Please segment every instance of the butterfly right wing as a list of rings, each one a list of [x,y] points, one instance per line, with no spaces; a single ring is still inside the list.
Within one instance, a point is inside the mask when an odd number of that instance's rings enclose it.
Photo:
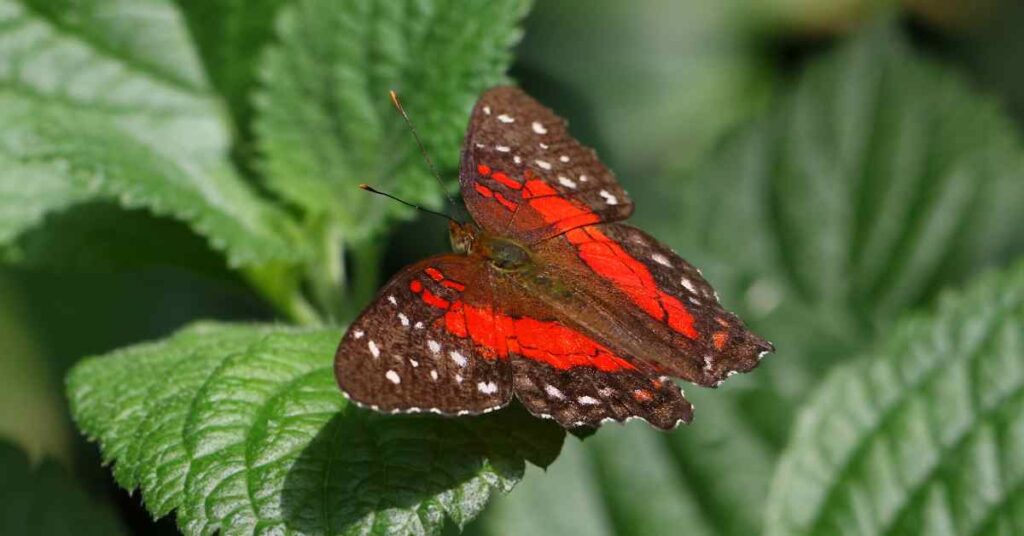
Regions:
[[[462,197],[475,221],[489,233],[514,239],[523,243],[532,243],[582,225],[626,219],[632,213],[633,204],[610,170],[600,162],[593,150],[583,145],[570,135],[563,119],[516,87],[496,87],[485,92],[474,107],[465,139],[460,168],[460,182]],[[571,204],[560,201],[571,198]]]
[[[408,267],[392,278],[375,299],[352,324],[342,339],[335,357],[335,375],[339,386],[349,399],[360,405],[385,413],[406,413],[429,412],[447,415],[481,414],[507,405],[512,397],[511,371],[508,363],[482,351],[471,339],[459,336],[452,328],[462,320],[457,306],[465,300],[492,301],[483,266],[467,257],[447,254],[433,257]]]

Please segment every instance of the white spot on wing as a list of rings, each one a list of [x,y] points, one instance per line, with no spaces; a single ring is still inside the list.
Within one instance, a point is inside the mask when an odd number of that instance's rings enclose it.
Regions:
[[[559,183],[567,187],[576,189],[577,185],[574,181],[562,175],[559,175],[558,178]]]
[[[491,113],[491,109],[489,106],[485,106],[484,105],[483,110],[486,115],[490,115]]]
[[[548,132],[546,128],[540,122],[534,121],[531,126],[534,132],[542,135]]]
[[[577,400],[580,404],[585,405],[596,405],[601,404],[599,400],[589,396],[580,396]]]
[[[561,155],[559,159],[560,161],[564,163],[568,163],[570,160],[570,158],[566,155]]]
[[[430,375],[433,380],[436,381],[438,378],[439,377],[437,372],[435,368],[434,370],[431,370]]]
[[[497,384],[492,381],[487,382],[480,382],[476,385],[479,391],[484,394],[492,394],[497,392],[498,388]]]
[[[374,358],[378,358],[380,354],[380,350],[375,341],[371,340],[368,343],[368,348],[373,356]]]
[[[395,297],[393,295],[389,295],[388,297],[388,301],[393,305],[397,305],[397,301]]]
[[[436,341],[432,340],[428,340],[427,343],[429,348],[432,353],[437,354],[440,352],[441,345]]]
[[[549,162],[541,160],[535,160],[536,164],[543,169],[547,170],[551,170],[552,168],[551,164]]]
[[[696,288],[688,278],[682,277],[680,281],[685,288],[692,293],[696,294],[697,292]]]
[[[582,182],[587,182],[589,181],[589,177],[585,175],[580,175],[579,180]]]
[[[564,399],[564,394],[560,390],[555,387],[551,385],[545,385],[545,391],[550,397],[558,399]]]
[[[615,394],[615,390],[609,387],[603,387],[599,389],[599,391],[600,395],[604,397],[609,397]]]
[[[388,370],[385,375],[388,380],[395,384],[400,384],[401,379],[397,372],[393,370]]]
[[[449,355],[454,362],[460,367],[464,367],[468,364],[468,359],[460,353],[454,350],[450,352],[449,351]]]
[[[413,325],[414,329],[423,329],[424,327],[424,326],[423,322],[419,321],[418,321]]]
[[[363,330],[355,330],[353,333],[353,337],[356,339],[361,339],[364,335],[365,334]]]
[[[460,374],[456,374],[454,378],[456,382],[457,383],[461,384],[463,380],[463,378]]]
[[[398,317],[400,321],[400,322],[403,326],[407,327],[411,324],[407,316],[403,313],[398,313]]]
[[[419,362],[417,360],[409,358],[409,362],[412,366],[412,367],[416,368],[419,366]]]
[[[510,147],[501,145],[497,145],[496,144],[495,149],[500,152],[510,152]]]
[[[520,156],[517,155],[513,157],[513,160],[515,164],[521,164],[522,162],[522,160]]]
[[[538,144],[541,149],[545,149],[545,150],[549,148],[549,145],[548,145],[544,143],[540,143]]]
[[[606,190],[602,189],[599,193],[600,196],[605,199],[606,204],[611,205],[618,205],[618,200],[616,196],[610,193]]]
[[[499,121],[506,124],[514,122],[514,118],[506,114],[502,114],[497,117]]]
[[[663,255],[659,253],[655,253],[650,257],[657,263],[670,268],[673,266],[668,259],[668,258]]]

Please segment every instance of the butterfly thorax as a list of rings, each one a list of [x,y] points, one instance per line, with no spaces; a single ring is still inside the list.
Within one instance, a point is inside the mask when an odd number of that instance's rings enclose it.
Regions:
[[[490,265],[502,271],[515,272],[525,270],[533,264],[532,258],[527,248],[511,239],[493,236],[483,232],[473,224],[469,223],[465,224],[452,222],[450,226],[450,238],[454,251],[464,255],[477,254],[485,258]]]

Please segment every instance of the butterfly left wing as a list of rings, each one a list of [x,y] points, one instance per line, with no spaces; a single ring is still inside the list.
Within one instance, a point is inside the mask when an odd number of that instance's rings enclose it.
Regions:
[[[512,397],[511,370],[507,362],[485,353],[471,340],[453,333],[449,324],[458,318],[450,312],[452,305],[467,299],[482,302],[492,301],[493,297],[482,266],[471,258],[449,254],[433,257],[408,267],[391,279],[374,300],[352,324],[342,339],[335,357],[335,374],[339,386],[348,398],[361,405],[386,413],[432,412],[447,415],[481,414],[507,405]]]

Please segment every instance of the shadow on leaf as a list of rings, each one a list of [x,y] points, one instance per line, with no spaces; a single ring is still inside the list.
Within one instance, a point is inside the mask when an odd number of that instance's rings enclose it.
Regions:
[[[288,528],[303,533],[345,533],[359,526],[363,530],[412,530],[415,526],[429,531],[443,526],[445,514],[460,526],[472,519],[481,511],[494,489],[508,492],[522,477],[526,460],[545,468],[558,456],[565,434],[554,422],[533,418],[518,405],[480,417],[446,418],[430,415],[388,416],[349,405],[326,422],[288,471],[281,496],[282,515]]]

